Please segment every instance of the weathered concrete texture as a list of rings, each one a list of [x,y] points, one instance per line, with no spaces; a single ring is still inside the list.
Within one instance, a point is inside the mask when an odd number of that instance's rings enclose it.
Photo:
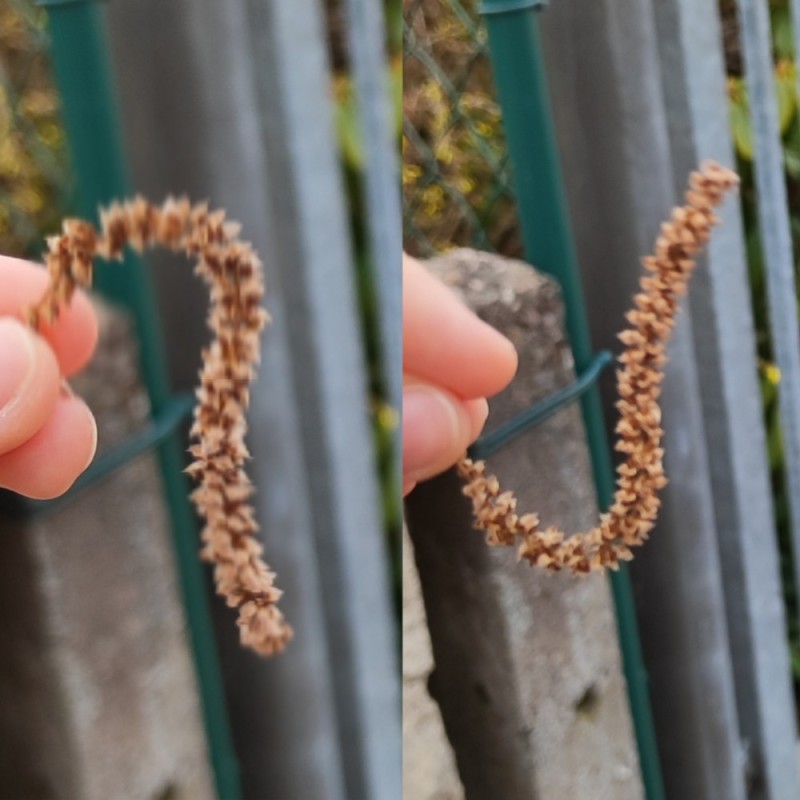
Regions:
[[[440,704],[447,733],[455,749],[459,772],[469,798],[635,800],[643,795],[620,661],[608,582],[597,576],[581,579],[548,575],[518,564],[512,549],[489,549],[474,529],[459,479],[451,472],[416,489],[408,501],[407,517],[421,579],[436,666],[430,690]],[[520,369],[512,385],[492,402],[488,430],[573,379],[571,356],[563,333],[562,306],[556,286],[523,263],[461,249],[429,263],[429,267],[461,294],[482,318],[511,337],[520,354]],[[545,523],[554,522],[572,531],[588,528],[595,520],[596,506],[584,431],[577,406],[562,411],[489,459],[505,487],[515,489],[523,511],[537,511]]]
[[[21,520],[0,517],[0,637],[0,797],[70,800],[149,800],[214,797],[194,676],[188,650],[165,511],[154,456],[139,459],[54,513]],[[98,418],[100,449],[108,449],[146,422],[148,405],[138,380],[130,331],[119,316],[101,308],[100,352],[87,373],[72,384],[87,400]]]
[[[419,578],[414,563],[413,550],[405,532],[403,538],[403,764],[403,797],[407,800],[464,800],[464,791],[457,774],[453,752],[446,737],[439,709],[428,693],[427,684],[434,667],[433,658],[423,603]]]

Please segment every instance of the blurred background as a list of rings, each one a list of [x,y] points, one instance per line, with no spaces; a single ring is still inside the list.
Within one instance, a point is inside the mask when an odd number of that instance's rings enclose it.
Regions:
[[[251,477],[268,560],[279,575],[283,607],[297,634],[286,654],[266,662],[240,648],[233,615],[213,593],[209,569],[197,563],[197,529],[183,475],[187,412],[205,341],[206,291],[182,259],[157,252],[98,269],[99,355],[75,385],[99,417],[99,458],[81,485],[60,502],[41,504],[4,494],[0,522],[0,798],[148,798],[397,798],[400,792],[399,559],[400,200],[398,195],[402,33],[400,1],[188,2],[42,2],[6,0],[0,5],[0,253],[36,259],[67,214],[96,219],[98,206],[139,193],[157,202],[170,194],[205,200],[239,222],[265,262],[271,325],[264,334],[263,361],[250,416]]]
[[[581,279],[592,348],[619,351],[615,339],[639,277],[639,257],[650,251],[661,222],[683,193],[688,173],[707,157],[734,166],[743,178],[739,200],[729,204],[689,294],[674,341],[663,400],[669,484],[654,538],[630,565],[631,606],[616,597],[618,632],[629,688],[647,674],[644,696],[629,695],[643,786],[635,796],[682,798],[786,798],[800,796],[797,750],[797,711],[800,692],[800,633],[797,589],[800,572],[800,513],[798,399],[797,255],[800,247],[800,121],[796,56],[800,40],[800,6],[787,0],[627,0],[586,4],[577,0],[520,5],[464,0],[405,0],[403,166],[404,244],[422,258],[447,252],[454,244],[525,259],[561,281],[569,316],[575,287],[561,280],[569,268],[550,259],[552,236],[537,220],[563,201]],[[585,632],[570,659],[539,674],[536,680],[558,682],[564,670],[579,670],[592,634]],[[488,796],[463,771],[470,752],[456,741],[454,754],[469,797]],[[613,374],[600,381],[607,432],[615,422]],[[551,618],[543,602],[533,610],[539,625],[568,626],[568,620]],[[547,183],[542,161],[554,163],[555,189]],[[581,749],[575,738],[564,738],[563,748]],[[422,561],[418,556],[426,603],[430,607]],[[551,725],[534,712],[528,724]],[[551,591],[531,577],[536,594]],[[418,503],[425,517],[430,496]],[[641,645],[641,662],[629,657]],[[541,771],[542,752],[532,755]]]

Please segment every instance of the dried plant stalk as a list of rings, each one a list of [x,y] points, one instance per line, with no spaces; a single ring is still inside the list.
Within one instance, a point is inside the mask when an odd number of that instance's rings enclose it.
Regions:
[[[713,162],[705,162],[699,171],[692,173],[685,205],[673,210],[671,220],[663,224],[653,255],[642,259],[647,273],[640,279],[640,292],[634,296],[634,308],[626,315],[630,326],[618,336],[626,347],[618,360],[621,366],[617,373],[619,421],[616,428],[619,438],[615,448],[625,456],[617,469],[617,488],[610,508],[600,516],[598,525],[587,532],[567,535],[552,525],[541,531],[537,514],[516,514],[517,500],[511,491],[502,491],[496,477],[487,474],[485,462],[462,459],[457,469],[466,483],[464,492],[472,501],[477,528],[487,531],[487,543],[496,546],[510,546],[519,540],[518,557],[550,571],[568,570],[579,574],[618,568],[618,562],[632,559],[632,547],[643,544],[653,528],[660,505],[658,491],[666,485],[663,464],[661,413],[658,401],[666,357],[666,345],[674,327],[679,298],[684,294],[697,257],[718,220],[713,210],[739,182],[735,173]]]
[[[243,468],[249,454],[244,441],[250,386],[260,354],[260,332],[269,319],[262,305],[264,290],[262,265],[250,244],[238,240],[239,225],[225,220],[225,211],[210,211],[205,204],[193,206],[185,199],[168,199],[160,209],[140,198],[102,210],[100,230],[79,219],[65,220],[62,234],[49,238],[45,261],[51,281],[41,300],[25,312],[31,327],[53,322],[68,302],[77,286],[91,286],[94,257],[120,260],[126,243],[138,252],[157,244],[197,259],[196,273],[210,285],[211,303],[208,322],[215,338],[202,353],[203,362],[191,435],[194,443],[189,450],[196,459],[187,471],[200,485],[190,496],[205,521],[201,558],[214,564],[217,590],[238,613],[241,643],[266,656],[281,651],[293,635],[276,604],[282,592],[273,585],[275,576],[261,559],[262,548],[255,535],[258,528],[249,499],[253,488]]]

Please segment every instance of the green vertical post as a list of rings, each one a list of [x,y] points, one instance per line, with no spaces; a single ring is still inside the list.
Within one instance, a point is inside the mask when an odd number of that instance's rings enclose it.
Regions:
[[[99,206],[129,196],[129,183],[117,117],[111,67],[107,51],[102,13],[96,0],[38,0],[48,8],[51,39],[51,56],[63,103],[63,111],[73,165],[78,181],[77,210],[83,217],[96,220]],[[219,800],[237,800],[241,797],[238,770],[231,739],[202,570],[197,558],[198,543],[195,518],[189,502],[182,449],[176,436],[170,437],[158,450],[164,495],[167,502],[185,612],[197,677],[211,762]],[[137,335],[142,373],[154,417],[164,411],[172,399],[163,348],[155,295],[144,261],[129,252],[123,262],[97,271],[96,286],[112,301],[125,306],[133,317]]]
[[[580,278],[563,185],[539,37],[537,10],[545,4],[540,0],[484,0],[482,9],[487,25],[492,64],[512,165],[526,257],[537,268],[553,276],[561,285],[566,311],[566,325],[573,351],[576,369],[579,374],[589,367],[593,356]],[[629,576],[624,569],[610,577],[629,699],[647,800],[663,800],[665,795]],[[614,489],[613,470],[599,395],[596,388],[585,394],[581,401],[599,504],[604,508],[610,504]]]

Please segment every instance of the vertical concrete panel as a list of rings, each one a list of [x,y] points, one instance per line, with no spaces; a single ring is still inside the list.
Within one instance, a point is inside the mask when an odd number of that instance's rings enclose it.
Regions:
[[[257,88],[257,73],[270,69],[250,48],[251,21],[246,2],[144,1],[109,4],[109,24],[123,104],[123,114],[136,188],[153,197],[185,193],[226,209],[243,227],[243,237],[252,241],[265,263],[268,309],[274,320],[262,337],[263,362],[252,395],[248,441],[253,457],[249,469],[257,487],[255,501],[269,564],[279,573],[278,585],[286,591],[281,605],[298,634],[285,654],[266,662],[241,649],[230,612],[217,597],[213,601],[229,706],[246,797],[301,797],[310,800],[336,800],[345,796],[336,710],[313,521],[309,503],[309,479],[300,445],[304,411],[292,380],[292,355],[287,318],[296,311],[287,303],[278,257],[270,186],[274,181],[266,164],[260,114],[276,114],[274,105],[264,107]],[[183,260],[156,256],[152,261],[162,309],[173,380],[181,389],[193,386],[201,347],[209,340],[205,325],[207,292]]]
[[[541,15],[559,141],[595,346],[618,350],[616,339],[640,272],[639,257],[651,250],[660,225],[676,199],[653,9],[648,0],[605,1],[591,4],[564,0]],[[710,477],[691,320],[682,313],[672,342],[663,398],[667,474],[671,482],[662,495],[665,504],[652,540],[633,564],[632,574],[664,775],[669,796],[698,798],[743,798],[744,789],[741,753]],[[608,375],[603,389],[610,424],[614,420],[612,380]]]
[[[292,3],[250,3],[253,50],[261,69],[258,74],[263,138],[275,224],[276,261],[291,310],[289,325],[293,383],[304,414],[300,443],[309,479],[308,504],[314,521],[316,550],[328,634],[329,664],[336,693],[338,727],[348,797],[394,798],[401,792],[400,679],[373,439],[370,428],[370,400],[366,381],[363,334],[359,324],[354,267],[338,149],[333,122],[332,89],[324,22],[315,0],[297,0]]]
[[[749,787],[756,797],[794,798],[799,790],[795,749],[797,736],[788,650],[760,389],[757,374],[757,357],[741,217],[737,204],[730,202],[722,212],[723,226],[714,235],[704,267],[698,273],[690,296],[695,352],[702,377],[701,388],[708,451],[714,454],[710,464],[741,735]],[[672,0],[655,3],[659,48],[677,190],[688,170],[701,159],[712,157],[731,165],[733,158],[718,3],[713,0]]]

